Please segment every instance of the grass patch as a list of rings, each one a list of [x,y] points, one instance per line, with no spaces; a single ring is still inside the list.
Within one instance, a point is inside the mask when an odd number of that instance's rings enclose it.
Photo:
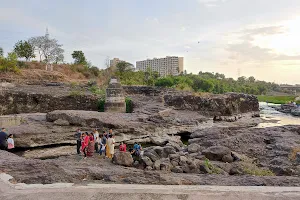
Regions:
[[[74,97],[83,96],[84,95],[83,91],[79,90],[72,90],[69,94],[69,96]]]
[[[257,97],[259,102],[265,102],[279,104],[283,104],[293,101],[295,101],[296,96],[270,96],[262,95],[258,95]],[[295,103],[299,104],[300,103],[299,101]]]
[[[260,168],[255,165],[251,164],[250,165],[245,163],[243,164],[242,165],[242,169],[245,174],[247,174],[257,176],[275,176],[275,175],[271,170],[263,168]]]
[[[206,158],[204,162],[204,164],[207,168],[211,170],[210,174],[220,174],[221,172],[221,170],[217,167],[216,167],[212,164],[210,163],[209,159]]]
[[[106,94],[106,90],[104,89],[100,89],[98,86],[94,85],[89,87],[89,91],[96,95],[98,95],[104,97]]]

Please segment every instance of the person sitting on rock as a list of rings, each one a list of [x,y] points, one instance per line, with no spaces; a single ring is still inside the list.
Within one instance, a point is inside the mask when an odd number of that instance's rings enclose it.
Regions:
[[[135,142],[133,147],[133,151],[132,149],[131,154],[136,156],[140,156],[141,146],[136,142]]]
[[[127,149],[126,145],[126,143],[125,145],[122,141],[119,147],[119,151],[122,152],[126,152],[126,147]]]
[[[7,141],[7,136],[6,129],[4,128],[2,128],[0,134],[0,150],[7,150],[7,144],[8,146]]]
[[[13,136],[11,133],[8,137],[7,141],[8,145],[7,149],[8,147],[8,150],[10,150],[14,148],[14,143]]]

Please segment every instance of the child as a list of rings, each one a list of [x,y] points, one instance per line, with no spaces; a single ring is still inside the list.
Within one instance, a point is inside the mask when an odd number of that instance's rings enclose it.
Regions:
[[[8,145],[8,149],[13,149],[14,147],[14,143],[13,136],[11,133],[8,137],[7,141]]]

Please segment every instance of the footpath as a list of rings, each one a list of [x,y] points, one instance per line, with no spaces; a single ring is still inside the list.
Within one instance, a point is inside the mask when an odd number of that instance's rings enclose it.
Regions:
[[[108,184],[89,184],[85,186],[81,186],[70,183],[61,183],[45,185],[39,184],[13,184],[8,181],[13,177],[3,173],[0,176],[0,200],[72,200],[114,200],[118,199],[127,200],[152,200],[150,199],[168,200],[238,200],[300,200],[300,187],[269,187],[257,186],[251,187],[247,186],[209,186],[163,185],[152,185]]]

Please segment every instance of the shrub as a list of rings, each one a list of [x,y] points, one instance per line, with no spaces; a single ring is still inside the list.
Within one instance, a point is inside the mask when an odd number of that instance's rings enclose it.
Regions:
[[[126,106],[126,113],[132,113],[133,111],[133,106],[132,99],[128,97],[125,98]]]
[[[84,93],[80,90],[74,90],[70,92],[69,95],[70,96],[75,97],[84,95],[82,94]]]
[[[106,94],[105,89],[101,89],[95,85],[94,85],[90,87],[89,90],[91,92],[96,95],[98,95],[104,97],[105,97],[105,92]]]
[[[17,66],[20,68],[28,68],[29,66],[26,62],[22,61],[17,61]]]
[[[105,106],[105,99],[104,98],[100,98],[98,101],[97,105],[99,113],[100,112],[104,112]]]
[[[12,72],[19,73],[20,71],[18,67],[17,66],[17,55],[14,53],[8,53],[8,54],[7,58],[0,57],[0,71],[7,72]]]
[[[204,162],[204,164],[207,168],[211,170],[211,174],[220,174],[221,172],[221,170],[217,167],[216,167],[210,163],[209,159],[206,158]]]

